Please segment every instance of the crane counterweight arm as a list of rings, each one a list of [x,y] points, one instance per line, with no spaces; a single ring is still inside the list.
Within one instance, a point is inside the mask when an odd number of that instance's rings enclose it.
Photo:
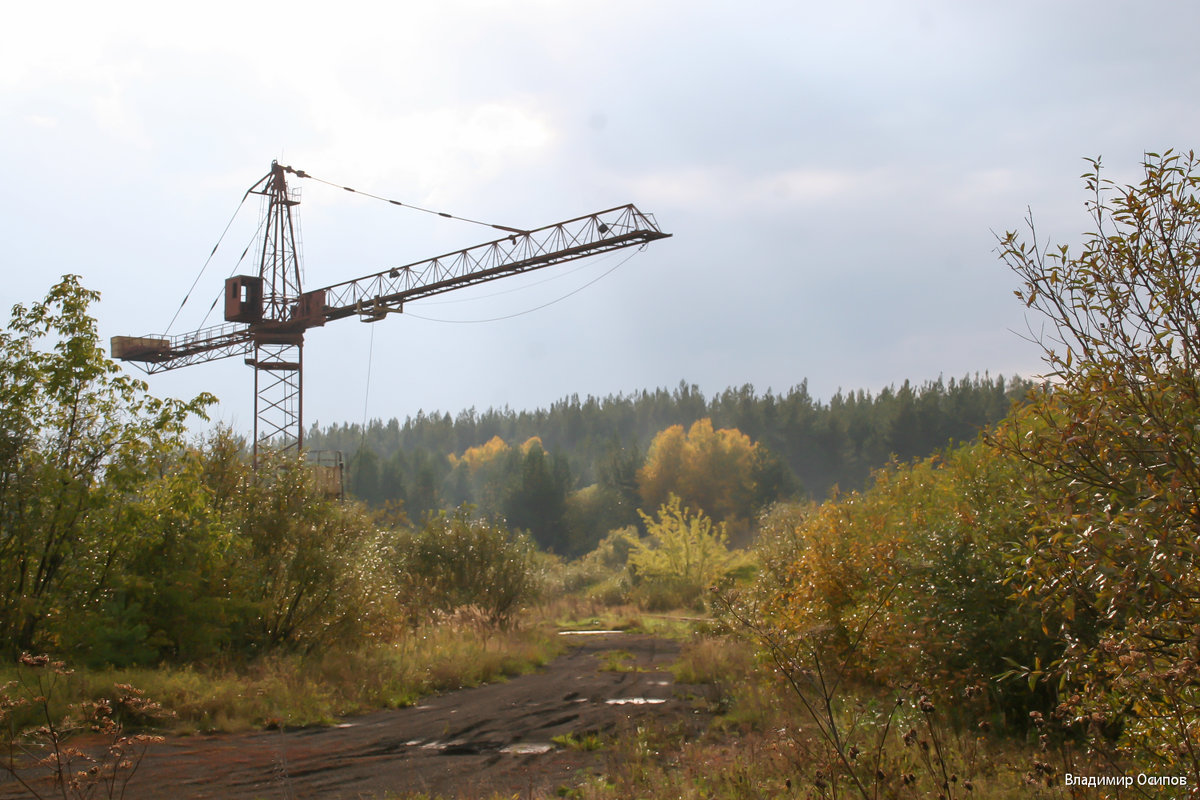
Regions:
[[[403,303],[454,289],[622,248],[642,244],[670,236],[662,232],[650,217],[629,204],[530,231],[521,232],[484,244],[326,287],[313,292],[309,313],[315,314],[322,304],[325,321],[356,315],[368,320],[378,319],[390,311],[399,311]]]
[[[143,371],[152,373],[248,353],[253,346],[254,332],[249,325],[225,324],[188,333],[169,336],[113,337],[111,341],[112,356],[116,359],[137,362]]]

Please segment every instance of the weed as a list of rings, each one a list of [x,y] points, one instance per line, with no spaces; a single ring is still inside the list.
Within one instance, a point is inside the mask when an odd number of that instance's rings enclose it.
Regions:
[[[643,670],[635,664],[637,663],[632,663],[635,659],[634,655],[628,651],[620,650],[614,650],[603,653],[600,657],[601,663],[600,671],[624,673],[629,672],[638,672]]]
[[[34,798],[57,796],[64,800],[101,797],[111,800],[123,797],[149,745],[162,737],[126,731],[126,726],[146,726],[168,716],[158,704],[147,699],[142,691],[124,683],[113,686],[115,698],[81,702],[60,712],[70,672],[63,662],[51,660],[48,656],[23,654],[18,661],[15,679],[0,690],[0,721],[9,727],[3,739],[3,758],[0,767]],[[85,733],[99,738],[104,746],[82,749],[71,742]]]
[[[587,752],[600,750],[606,745],[603,738],[598,732],[590,731],[588,732],[570,733],[555,737],[551,740],[555,745],[567,749]]]

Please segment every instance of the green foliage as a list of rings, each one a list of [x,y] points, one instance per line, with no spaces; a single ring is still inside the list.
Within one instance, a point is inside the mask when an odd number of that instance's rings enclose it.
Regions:
[[[571,480],[566,461],[546,452],[537,437],[532,437],[518,448],[511,447],[498,435],[484,444],[466,449],[461,457],[450,454],[451,471],[445,481],[444,499],[476,506],[483,515],[505,519],[512,528],[527,531],[539,546],[549,549],[569,549],[563,526]]]
[[[198,659],[223,651],[231,642],[230,631],[239,615],[247,613],[245,601],[233,595],[233,577],[236,573],[237,538],[221,511],[229,512],[233,504],[227,496],[218,504],[219,491],[207,486],[218,448],[229,445],[227,434],[217,434],[210,445],[212,452],[190,448],[149,466],[149,476],[136,499],[125,505],[110,536],[122,542],[118,558],[111,561],[107,583],[97,591],[95,602],[59,631],[57,649],[75,663],[89,666],[138,664]]]
[[[201,414],[213,398],[204,394],[189,403],[149,397],[144,383],[128,378],[105,356],[88,306],[99,295],[82,287],[76,276],[65,276],[40,304],[14,306],[9,323],[0,334],[0,638],[10,653],[29,648],[42,638],[47,621],[90,612],[110,580],[110,569],[130,540],[120,523],[151,479],[146,464],[180,445],[187,417]]]
[[[638,530],[632,526],[626,526],[609,532],[596,546],[593,550],[574,560],[567,565],[563,581],[565,590],[571,594],[614,578],[624,575],[630,554],[638,544]]]
[[[1021,590],[1045,609],[1048,624],[1062,637],[1066,652],[1053,669],[1032,665],[1031,678],[1055,676],[1074,693],[1062,713],[1079,726],[1128,733],[1122,742],[1165,769],[1187,769],[1193,783],[1200,782],[1200,723],[1196,644],[1200,623],[1200,432],[1200,161],[1194,153],[1146,154],[1141,183],[1121,187],[1102,177],[1099,161],[1092,161],[1085,176],[1092,228],[1079,252],[1040,243],[1030,220],[1028,244],[1013,231],[1001,238],[1000,255],[1025,285],[1015,294],[1049,324],[1041,343],[1053,386],[1020,418],[1001,428],[992,441],[1001,449],[1042,468],[1053,477],[1036,501],[1039,526],[1026,541],[1015,578]]]
[[[313,490],[311,472],[301,463],[277,461],[255,472],[247,465],[238,442],[226,431],[199,447],[186,446],[184,425],[190,415],[201,414],[212,398],[204,395],[189,403],[150,398],[143,383],[127,377],[105,356],[87,306],[97,298],[69,275],[40,304],[14,307],[9,325],[0,333],[0,640],[11,653],[39,645],[86,665],[150,663],[259,653],[276,648],[310,648],[382,627],[383,599],[389,597],[380,536],[361,507],[329,501]]]
[[[554,549],[560,543],[566,544],[568,540],[563,531],[564,517],[567,505],[567,492],[572,483],[566,461],[545,452],[539,439],[532,439],[526,443],[514,469],[510,469],[507,484],[502,501],[502,511],[507,523],[515,529],[527,531],[538,546],[544,549]]]
[[[492,624],[507,624],[521,607],[536,598],[540,584],[534,545],[525,534],[510,532],[506,525],[475,518],[471,507],[463,506],[450,515],[444,512],[429,517],[420,531],[404,532],[397,537],[394,567],[400,602],[414,621],[428,618],[435,611],[452,611],[466,607],[478,607]]]
[[[230,520],[238,534],[238,545],[241,550],[238,595],[249,601],[255,611],[246,633],[250,644],[268,650],[280,647],[311,649],[368,632],[374,617],[382,612],[378,605],[391,587],[385,574],[385,540],[361,507],[332,499],[315,490],[313,472],[301,461],[272,455],[246,476],[237,507]]]
[[[632,586],[627,567],[630,555],[636,547],[639,540],[638,529],[631,525],[610,531],[591,551],[565,565],[562,571],[562,588],[566,593],[589,597],[593,600],[607,606],[623,605],[629,602]]]
[[[190,662],[221,657],[247,658],[280,649],[312,650],[352,637],[376,634],[387,626],[390,577],[385,565],[386,538],[361,506],[336,502],[315,491],[313,471],[302,462],[265,455],[259,471],[251,468],[233,434],[221,429],[200,447],[184,449],[145,467],[148,473],[138,497],[126,502],[105,532],[112,546],[103,581],[93,588],[90,602],[68,619],[50,618],[55,648],[76,663],[91,666]]]

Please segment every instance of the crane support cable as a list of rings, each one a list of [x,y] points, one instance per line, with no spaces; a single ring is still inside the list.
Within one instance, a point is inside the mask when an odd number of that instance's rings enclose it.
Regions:
[[[232,277],[236,272],[256,242],[265,225],[265,217],[259,224],[251,239],[247,244],[238,260],[231,269],[227,277]],[[217,294],[205,315],[200,324],[200,328],[203,328],[212,312],[224,298],[224,291],[222,288]]]
[[[377,195],[372,193],[328,181],[289,166],[284,166],[283,169],[287,172],[301,178],[306,178],[336,188],[398,206],[446,218],[470,223],[492,228],[506,232],[519,234],[526,233],[526,230],[495,223],[490,223],[437,211]]]
[[[260,184],[247,190],[217,240],[188,291],[173,316],[166,329],[168,333],[174,324],[208,266],[212,260],[249,195]]]
[[[353,315],[375,320],[388,313],[401,311],[403,304],[462,287],[668,237],[660,231],[651,218],[631,205],[625,205],[536,229],[525,234],[512,235],[490,242],[319,289],[324,302],[323,318],[326,322]]]
[[[476,302],[508,294],[527,291],[536,286],[567,278],[578,272],[601,263],[610,256],[615,254],[611,252],[595,257],[593,262],[584,262],[569,270],[558,272],[541,280],[528,282],[523,285],[512,288],[464,298],[447,300],[425,300],[421,302],[422,307],[444,305],[452,305]]]

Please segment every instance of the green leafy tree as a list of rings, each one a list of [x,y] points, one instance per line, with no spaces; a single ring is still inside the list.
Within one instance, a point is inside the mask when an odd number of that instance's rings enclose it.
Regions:
[[[151,476],[142,484],[136,497],[121,505],[97,534],[109,542],[109,558],[105,566],[106,577],[98,583],[89,603],[56,628],[57,650],[75,662],[91,666],[145,664],[199,660],[217,655],[227,648],[244,602],[235,596],[231,577],[237,574],[238,543],[204,478],[209,456],[203,449],[191,448],[145,465]]]
[[[353,496],[365,502],[373,504],[380,504],[383,500],[381,488],[380,461],[379,457],[371,447],[360,447],[349,465],[347,487]]]
[[[393,565],[399,601],[416,624],[435,611],[451,611],[468,605],[482,610],[491,622],[501,625],[508,623],[519,608],[536,598],[540,583],[534,544],[525,534],[511,532],[505,525],[477,518],[470,506],[462,506],[452,513],[443,512],[429,517],[421,530],[401,533],[395,544],[396,556]]]
[[[1001,237],[1000,256],[1024,283],[1016,295],[1046,323],[1040,342],[1052,385],[1023,416],[1002,428],[993,442],[1043,469],[1054,479],[1036,507],[1041,514],[1040,532],[1029,541],[1018,578],[1022,589],[1060,621],[1065,653],[1054,674],[1075,690],[1069,712],[1111,732],[1126,729],[1125,743],[1140,744],[1139,755],[1188,767],[1193,783],[1200,782],[1200,663],[1196,650],[1200,635],[1200,344],[1200,162],[1193,152],[1146,155],[1140,184],[1120,186],[1103,177],[1097,160],[1084,175],[1092,228],[1079,251],[1040,243],[1030,218],[1027,240],[1013,231]]]
[[[367,631],[379,611],[378,602],[391,589],[384,563],[388,543],[361,505],[340,502],[317,491],[312,471],[306,463],[273,453],[256,470],[243,463],[247,471],[237,512],[227,521],[237,532],[237,546],[241,549],[234,593],[253,602],[255,614],[247,629],[248,642],[263,651],[282,647],[309,650]]]
[[[462,456],[450,456],[451,471],[445,480],[447,499],[459,505],[466,504],[477,505],[485,514],[498,515],[503,513],[505,496],[509,478],[515,469],[522,450],[513,448],[499,436],[493,436],[487,443],[465,449]]]
[[[596,547],[610,532],[626,526],[637,525],[640,501],[637,484],[637,472],[642,462],[641,452],[635,447],[622,448],[615,440],[609,443],[607,450],[596,466],[597,482],[569,494],[566,499],[564,519],[568,546],[561,553],[568,557],[580,556]]]
[[[445,460],[437,460],[425,449],[417,449],[407,461],[411,470],[411,478],[408,483],[405,495],[406,508],[410,518],[418,519],[440,507],[441,499],[438,489],[442,479],[438,472],[438,467],[446,464]]]
[[[189,402],[149,397],[145,383],[129,378],[105,356],[89,306],[99,295],[82,287],[78,277],[67,275],[38,304],[14,306],[9,323],[0,334],[0,635],[10,652],[33,648],[48,618],[84,608],[100,593],[122,540],[106,536],[121,507],[133,501],[148,478],[146,465],[151,456],[180,447],[187,418],[202,414],[213,398],[204,394]]]

